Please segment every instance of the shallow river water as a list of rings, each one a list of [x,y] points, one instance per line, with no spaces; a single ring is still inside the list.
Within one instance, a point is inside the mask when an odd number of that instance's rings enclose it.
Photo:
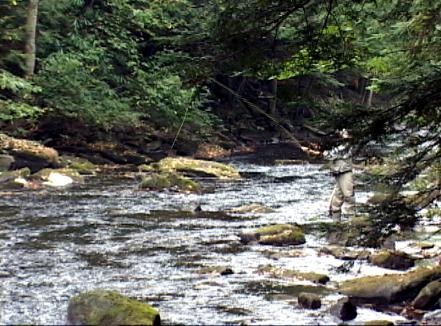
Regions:
[[[318,254],[318,249],[327,245],[325,240],[307,234],[305,245],[285,248],[240,244],[238,233],[266,225],[280,223],[308,223],[322,219],[326,221],[328,197],[332,189],[332,178],[317,165],[263,166],[236,162],[231,162],[245,175],[242,181],[216,183],[206,180],[213,190],[204,194],[188,194],[137,191],[137,181],[115,174],[87,179],[85,184],[64,189],[54,189],[0,194],[0,324],[65,324],[68,302],[71,297],[85,291],[97,288],[112,289],[134,298],[148,302],[159,309],[164,324],[337,324],[341,321],[328,314],[329,306],[339,298],[336,294],[324,295],[322,308],[314,312],[298,308],[296,294],[314,284],[273,278],[257,273],[258,266],[270,264],[288,269],[329,274],[331,283],[361,275],[382,274],[385,270],[359,263],[348,273],[339,273],[334,270],[344,262],[329,256]],[[259,203],[274,209],[272,213],[238,215],[233,219],[223,218],[211,213],[250,203]],[[404,320],[398,316],[381,314],[367,309],[358,309],[358,317],[350,323],[360,323],[374,319]],[[233,275],[203,274],[199,272],[202,268],[215,266],[228,267],[234,271]],[[267,252],[290,251],[298,254],[276,259]],[[203,212],[196,215],[184,212],[193,210],[200,205]],[[367,193],[357,192],[357,201],[364,201]]]

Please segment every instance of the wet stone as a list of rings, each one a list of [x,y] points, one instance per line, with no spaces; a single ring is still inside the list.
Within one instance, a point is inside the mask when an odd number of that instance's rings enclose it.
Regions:
[[[159,313],[156,309],[149,305],[126,297],[114,291],[102,290],[95,290],[86,292],[74,297],[69,301],[68,310],[68,321],[76,325],[89,325],[93,324],[104,325],[148,325],[159,326],[161,322]]]
[[[270,275],[273,277],[292,279],[303,280],[309,281],[316,284],[326,284],[330,280],[328,276],[323,274],[320,274],[312,272],[301,272],[294,270],[288,269],[284,269],[269,265],[259,267],[258,272],[261,274],[265,274]]]
[[[391,251],[383,251],[373,255],[368,259],[373,265],[385,268],[399,270],[407,270],[415,265],[415,259],[409,255],[403,252]]]
[[[319,309],[321,306],[321,299],[317,294],[303,292],[299,294],[298,298],[298,302],[300,306],[306,309]]]
[[[441,280],[436,280],[428,284],[420,291],[418,295],[414,300],[412,304],[414,308],[419,309],[431,309],[437,304],[441,297]]]
[[[202,275],[219,275],[223,276],[230,275],[234,274],[234,271],[229,267],[217,266],[214,266],[210,267],[206,267],[199,270],[198,273]]]
[[[355,305],[351,302],[349,298],[341,298],[335,304],[331,306],[330,311],[331,314],[336,317],[344,321],[347,321],[355,319],[357,315],[357,309]]]
[[[293,245],[298,245],[303,244],[306,242],[304,234],[300,227],[296,225],[286,224],[281,224],[277,225],[272,225],[260,228],[250,233],[243,233],[239,235],[242,243],[246,244],[250,242],[255,242],[256,240],[259,244],[268,245],[280,246]]]

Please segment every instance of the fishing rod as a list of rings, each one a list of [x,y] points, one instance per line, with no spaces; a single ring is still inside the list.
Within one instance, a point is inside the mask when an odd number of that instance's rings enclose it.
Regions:
[[[235,91],[229,87],[215,79],[209,76],[208,80],[216,84],[224,89],[230,93],[244,103],[259,113],[265,116],[287,135],[294,145],[300,149],[308,155],[315,154],[313,155],[318,155],[321,153],[312,150],[307,147],[301,145],[300,141],[288,130],[274,117],[261,108],[257,105]],[[171,146],[169,154],[173,148],[181,130],[187,116],[188,107],[185,113],[184,117]]]

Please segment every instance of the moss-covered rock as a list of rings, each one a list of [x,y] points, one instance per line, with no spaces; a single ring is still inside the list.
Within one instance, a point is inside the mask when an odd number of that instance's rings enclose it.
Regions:
[[[139,186],[141,189],[160,190],[169,189],[173,189],[178,191],[189,192],[197,192],[201,190],[201,186],[197,182],[176,173],[168,172],[161,173],[154,173],[144,177]]]
[[[259,244],[268,245],[282,246],[287,245],[297,245],[306,243],[305,236],[302,230],[299,226],[295,225],[287,224],[282,224],[278,225],[273,225],[260,228],[251,233],[250,237],[251,239],[255,238]],[[246,242],[245,240],[250,234],[242,234],[240,235],[242,242]]]
[[[364,326],[392,326],[395,324],[391,321],[387,320],[372,320],[364,323]]]
[[[301,272],[294,270],[286,269],[279,268],[279,267],[268,265],[258,267],[258,272],[262,274],[267,274],[273,277],[292,279],[301,280],[306,280],[318,284],[326,284],[330,280],[328,276],[324,274],[322,274],[311,272]]]
[[[11,171],[0,172],[0,186],[4,188],[23,188],[26,182],[25,178],[30,177],[28,176],[32,173],[31,172],[29,168],[24,168],[20,169]]]
[[[320,309],[321,305],[321,299],[317,294],[311,293],[303,292],[299,294],[298,298],[298,302],[301,307],[307,309]]]
[[[211,161],[199,160],[181,157],[167,157],[156,163],[152,164],[153,167],[161,171],[177,171],[192,175],[210,176],[218,178],[222,180],[235,180],[240,179],[240,175],[238,171],[234,168],[226,164]]]
[[[160,325],[160,316],[158,310],[147,304],[134,300],[128,298],[114,291],[102,290],[93,290],[74,297],[70,300],[68,307],[68,321],[73,324],[80,325],[101,325],[105,326],[122,325]]]
[[[84,175],[95,175],[95,174],[97,170],[97,166],[88,160],[84,158],[76,157],[67,155],[63,155],[59,157],[60,161],[60,165],[66,168],[77,171],[79,174]]]
[[[415,259],[406,253],[402,252],[385,250],[370,256],[369,261],[372,264],[380,267],[398,270],[407,270],[415,265]]]
[[[382,304],[400,301],[415,297],[422,288],[430,282],[441,277],[441,266],[433,268],[420,268],[416,270],[402,274],[390,274],[378,276],[370,276],[353,279],[341,283],[339,287],[339,292],[344,294],[355,300],[370,303],[378,303]]]
[[[441,280],[436,280],[428,284],[420,291],[418,295],[414,300],[412,304],[414,308],[419,309],[429,309],[433,308],[436,303],[441,299]]]
[[[14,157],[16,168],[29,167],[33,173],[45,167],[59,167],[59,158],[58,153],[55,149],[44,146],[37,142],[24,139],[17,139],[0,133],[0,149]]]

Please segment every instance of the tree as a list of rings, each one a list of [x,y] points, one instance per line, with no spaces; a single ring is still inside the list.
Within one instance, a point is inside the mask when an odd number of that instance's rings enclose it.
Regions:
[[[38,12],[39,0],[29,0],[27,11],[26,32],[26,42],[25,46],[26,62],[26,67],[25,74],[26,78],[30,78],[34,74],[36,57],[36,38],[37,24]]]

